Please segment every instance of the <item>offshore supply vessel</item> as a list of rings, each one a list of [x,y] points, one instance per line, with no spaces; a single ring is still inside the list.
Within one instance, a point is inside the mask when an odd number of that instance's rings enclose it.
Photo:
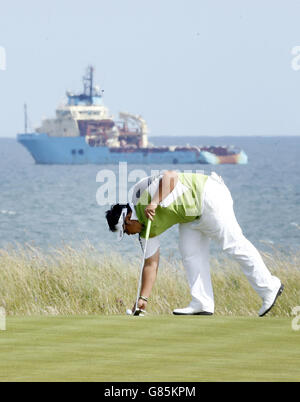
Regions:
[[[103,102],[103,91],[98,87],[94,85],[94,68],[89,66],[86,74],[83,78],[84,89],[82,94],[75,94],[67,91],[67,102],[56,109],[56,118],[43,120],[41,126],[32,133],[27,133],[27,124],[25,123],[25,133],[18,134],[17,140],[27,148],[37,164],[107,164],[123,162],[138,164],[188,164],[192,163],[207,164],[246,164],[248,159],[244,151],[233,146],[154,146],[148,142],[148,130],[147,123],[141,116],[125,112],[119,113],[119,119],[115,120]],[[28,120],[25,114],[25,122]]]

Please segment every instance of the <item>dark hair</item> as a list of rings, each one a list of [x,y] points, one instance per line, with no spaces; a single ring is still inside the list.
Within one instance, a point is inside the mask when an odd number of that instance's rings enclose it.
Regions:
[[[114,204],[116,205],[112,205],[110,210],[106,211],[106,219],[108,223],[109,227],[112,232],[114,232],[117,230],[116,227],[115,227],[118,222],[123,208],[127,208],[127,214],[132,211],[129,205],[130,204]]]

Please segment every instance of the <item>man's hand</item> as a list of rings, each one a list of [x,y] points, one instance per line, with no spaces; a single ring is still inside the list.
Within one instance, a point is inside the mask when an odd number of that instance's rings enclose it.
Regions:
[[[147,311],[146,310],[147,306],[147,302],[141,299],[139,299],[137,308],[141,310]],[[135,311],[136,303],[135,303],[132,310],[133,312]]]
[[[145,209],[145,213],[146,217],[152,221],[153,221],[154,217],[156,213],[156,211],[158,204],[154,202],[151,202]]]
[[[158,205],[159,204],[151,202],[145,209],[145,213],[146,217],[152,221],[153,221],[154,217],[156,212],[155,212]]]

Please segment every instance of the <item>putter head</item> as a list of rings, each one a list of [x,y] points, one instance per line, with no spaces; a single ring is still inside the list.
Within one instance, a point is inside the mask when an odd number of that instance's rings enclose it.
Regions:
[[[144,316],[146,312],[145,310],[139,309],[135,309],[133,313],[131,314],[134,316]]]

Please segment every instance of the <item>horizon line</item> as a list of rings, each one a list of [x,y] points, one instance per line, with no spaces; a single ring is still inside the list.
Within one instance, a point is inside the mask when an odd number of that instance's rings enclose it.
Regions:
[[[258,134],[236,135],[186,135],[188,136],[182,135],[148,135],[148,138],[174,137],[179,138],[196,138],[200,137],[213,138],[220,138],[224,137],[235,138],[247,138],[251,137],[251,138],[255,137],[264,138],[275,138],[281,137],[279,138],[294,137],[300,137],[300,133],[298,134],[291,134],[285,135],[279,134]],[[0,134],[0,139],[17,139],[17,135],[15,136],[1,136]]]

